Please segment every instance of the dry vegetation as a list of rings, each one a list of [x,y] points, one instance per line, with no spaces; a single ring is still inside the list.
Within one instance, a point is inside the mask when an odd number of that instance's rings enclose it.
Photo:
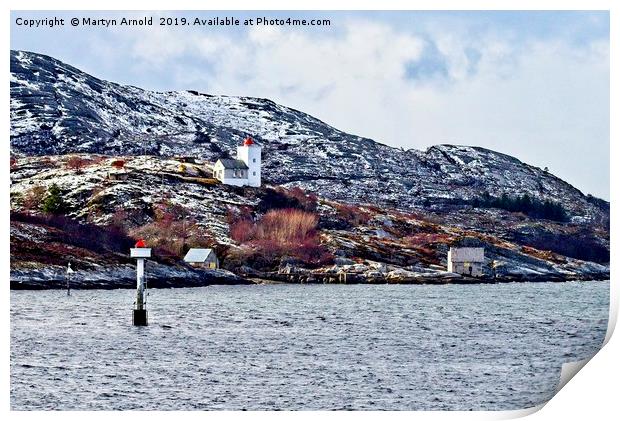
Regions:
[[[113,226],[101,226],[80,222],[62,215],[45,215],[20,212],[11,212],[11,226],[29,227],[36,235],[30,240],[11,238],[11,262],[35,262],[53,265],[65,265],[71,260],[79,268],[82,260],[89,260],[93,262],[124,262],[130,260],[126,257],[126,251],[133,244],[133,240],[120,229]]]
[[[93,165],[97,164],[107,159],[107,157],[103,156],[97,156],[93,157],[85,156],[72,155],[65,161],[65,166],[73,170],[77,173],[80,174],[84,168]]]
[[[110,165],[115,168],[117,169],[121,169],[124,168],[125,164],[125,160],[121,159],[116,159],[112,161]]]
[[[373,215],[370,211],[362,209],[359,206],[347,204],[336,203],[334,206],[337,212],[338,217],[349,225],[354,227],[367,224]]]
[[[230,228],[231,238],[239,244],[244,246],[237,256],[230,256],[233,258],[257,262],[261,265],[272,266],[278,263],[280,258],[285,257],[295,258],[305,265],[315,265],[324,264],[334,259],[331,255],[321,244],[317,228],[318,220],[318,214],[298,209],[287,208],[283,209],[272,209],[255,222],[246,215],[239,215],[237,220],[232,223]]]
[[[153,222],[136,228],[132,228],[128,230],[130,237],[144,239],[149,246],[155,249],[159,255],[174,258],[182,258],[191,247],[213,247],[215,243],[208,231],[196,223],[187,210],[183,206],[164,200],[154,206],[154,215]],[[113,217],[114,224],[122,226],[127,219],[127,215],[123,215],[126,211],[118,210]]]
[[[557,254],[550,251],[543,250],[539,250],[532,247],[522,246],[520,251],[525,254],[529,255],[536,258],[561,264],[566,262],[566,258],[563,256]]]

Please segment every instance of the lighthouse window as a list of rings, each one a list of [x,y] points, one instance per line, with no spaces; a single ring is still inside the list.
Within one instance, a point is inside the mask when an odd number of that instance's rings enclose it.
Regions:
[[[253,158],[253,163],[256,163],[256,158]]]
[[[253,175],[254,176],[256,176],[256,172],[254,170]]]

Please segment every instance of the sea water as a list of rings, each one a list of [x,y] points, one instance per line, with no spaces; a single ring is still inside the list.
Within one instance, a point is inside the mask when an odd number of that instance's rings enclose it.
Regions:
[[[149,290],[149,327],[132,327],[131,316],[134,290],[72,290],[70,297],[63,291],[11,291],[11,408],[15,410],[338,410],[503,410],[529,408],[553,398],[562,363],[590,357],[600,349],[607,329],[609,302],[609,282],[521,283],[486,285],[263,285]]]

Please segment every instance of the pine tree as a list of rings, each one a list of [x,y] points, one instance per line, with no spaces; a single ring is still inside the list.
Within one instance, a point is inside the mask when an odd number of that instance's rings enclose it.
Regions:
[[[60,214],[64,212],[65,208],[65,203],[61,194],[61,189],[55,184],[53,184],[49,187],[47,196],[43,202],[42,206],[42,210],[47,213]]]

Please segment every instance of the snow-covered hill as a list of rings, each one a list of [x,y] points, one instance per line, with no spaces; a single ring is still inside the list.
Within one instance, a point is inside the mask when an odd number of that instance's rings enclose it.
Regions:
[[[434,146],[424,151],[393,148],[369,139],[344,133],[305,113],[260,98],[216,96],[191,91],[171,92],[153,92],[100,80],[51,57],[23,51],[11,51],[11,152],[17,156],[66,154],[75,152],[120,155],[194,156],[208,164],[224,153],[231,153],[244,135],[250,134],[263,145],[264,166],[263,177],[270,183],[288,186],[296,185],[327,198],[348,202],[371,203],[409,210],[423,208],[448,212],[456,205],[479,198],[486,193],[493,197],[527,194],[531,197],[560,203],[575,223],[605,225],[610,217],[606,203],[586,196],[569,184],[541,169],[523,163],[515,158],[483,148],[447,145]]]

